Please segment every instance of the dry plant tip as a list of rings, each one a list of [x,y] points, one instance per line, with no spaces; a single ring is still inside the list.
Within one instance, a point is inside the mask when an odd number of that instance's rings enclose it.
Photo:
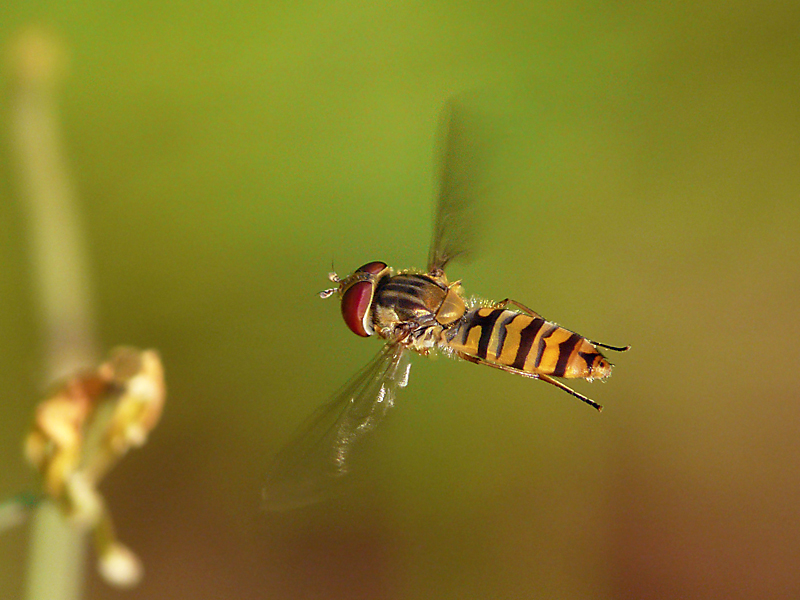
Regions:
[[[111,516],[97,487],[102,478],[131,448],[143,445],[160,418],[166,394],[163,369],[158,353],[152,350],[141,351],[126,346],[114,350],[108,360],[95,369],[80,372],[59,383],[36,408],[34,423],[25,441],[25,453],[29,461],[40,472],[44,493],[58,505],[71,524],[83,530],[93,530],[100,572],[110,584],[122,587],[135,585],[141,577],[142,567],[137,557],[116,539]]]

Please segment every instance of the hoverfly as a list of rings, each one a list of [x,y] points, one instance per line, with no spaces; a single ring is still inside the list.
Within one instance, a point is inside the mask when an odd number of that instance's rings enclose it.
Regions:
[[[472,202],[468,166],[461,113],[451,101],[442,118],[444,138],[434,230],[426,271],[408,270],[396,272],[383,261],[368,262],[343,279],[332,271],[328,278],[337,286],[319,293],[323,299],[339,294],[343,319],[352,332],[365,338],[375,335],[387,341],[378,354],[307,421],[278,455],[267,479],[263,498],[268,509],[281,509],[309,504],[327,496],[348,471],[348,460],[355,444],[377,425],[393,405],[397,390],[407,385],[412,351],[425,356],[436,350],[464,360],[550,383],[599,410],[603,407],[554,378],[601,380],[610,377],[612,366],[598,348],[622,352],[629,349],[595,342],[549,321],[518,302],[508,299],[493,303],[465,297],[460,281],[450,282],[444,271],[450,262],[471,250],[469,216]]]

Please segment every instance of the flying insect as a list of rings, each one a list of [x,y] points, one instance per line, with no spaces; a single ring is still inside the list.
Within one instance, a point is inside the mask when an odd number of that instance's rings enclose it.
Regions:
[[[612,366],[599,349],[622,352],[630,349],[598,343],[549,321],[522,304],[510,299],[493,302],[466,296],[459,281],[450,282],[444,270],[452,260],[465,257],[472,248],[474,207],[470,156],[460,108],[452,101],[444,111],[440,186],[426,271],[408,270],[396,271],[381,261],[368,262],[343,279],[333,272],[328,277],[336,286],[319,293],[322,298],[339,297],[343,319],[350,330],[360,337],[379,336],[386,342],[376,356],[308,420],[276,458],[267,478],[264,494],[266,508],[277,509],[301,506],[328,496],[349,470],[349,459],[355,445],[380,422],[393,405],[398,389],[407,386],[412,354],[428,355],[436,350],[450,356],[552,384],[600,411],[602,406],[564,384],[560,379],[605,379],[611,375]]]

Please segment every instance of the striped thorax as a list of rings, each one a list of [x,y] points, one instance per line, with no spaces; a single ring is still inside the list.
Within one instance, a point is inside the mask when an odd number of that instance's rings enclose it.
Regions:
[[[371,262],[361,267],[348,277],[341,280],[334,272],[329,276],[332,281],[339,283],[339,287],[320,293],[325,298],[338,290],[344,320],[353,332],[364,337],[377,333],[380,337],[403,345],[422,354],[426,354],[435,346],[445,344],[444,332],[462,321],[467,310],[459,282],[449,283],[445,276],[409,271],[396,274],[383,262]]]

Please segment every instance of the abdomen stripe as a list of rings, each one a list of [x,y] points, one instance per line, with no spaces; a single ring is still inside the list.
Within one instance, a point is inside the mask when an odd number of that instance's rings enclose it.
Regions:
[[[559,353],[558,361],[552,374],[558,377],[563,377],[566,371],[567,366],[571,358],[576,345],[582,340],[583,337],[573,332],[570,337],[559,345],[558,349]]]
[[[485,360],[487,357],[489,345],[493,335],[495,324],[503,311],[500,308],[492,311],[488,315],[482,316],[478,314],[474,321],[474,326],[479,326],[481,332],[476,354],[480,358]]]
[[[536,317],[525,327],[520,331],[520,342],[514,362],[510,366],[519,370],[524,370],[526,360],[531,350],[537,335],[545,322],[541,317]]]

